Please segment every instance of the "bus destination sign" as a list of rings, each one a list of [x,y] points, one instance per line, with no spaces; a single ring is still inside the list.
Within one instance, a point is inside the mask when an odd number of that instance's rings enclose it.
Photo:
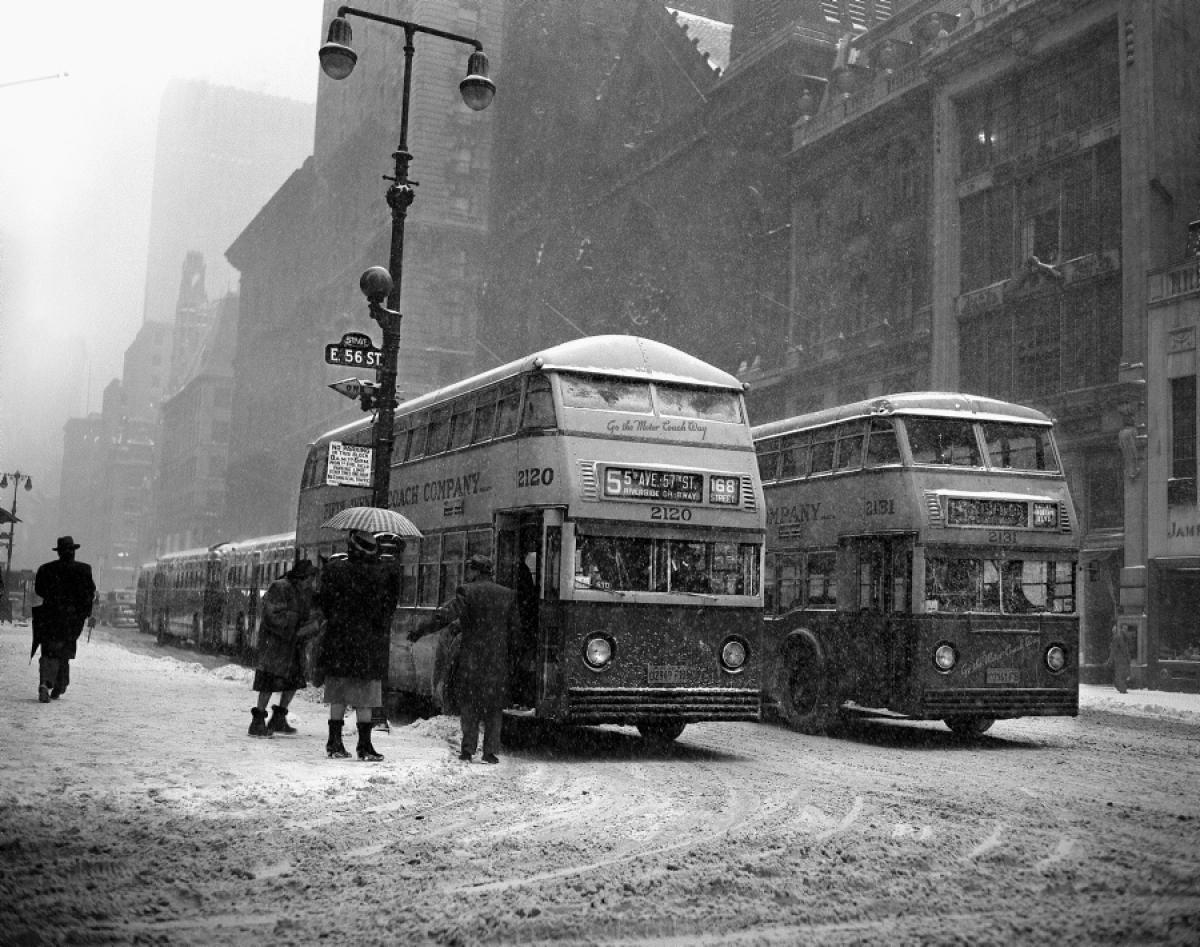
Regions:
[[[603,493],[606,498],[648,500],[664,502],[699,503],[703,502],[703,478],[702,474],[670,470],[609,466],[604,470]]]
[[[953,526],[1003,526],[1013,528],[1022,528],[1028,525],[1028,508],[1026,503],[1021,501],[974,497],[949,497],[947,505],[947,524]]]

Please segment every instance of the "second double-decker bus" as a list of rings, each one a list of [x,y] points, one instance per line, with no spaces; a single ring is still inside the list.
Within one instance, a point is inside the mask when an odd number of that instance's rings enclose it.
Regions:
[[[835,714],[872,708],[917,719],[940,719],[959,734],[980,735],[998,718],[1077,714],[1079,621],[1076,579],[1080,540],[1072,502],[1056,448],[1051,418],[1032,408],[973,395],[915,391],[867,400],[754,427],[754,434],[767,505],[767,540],[765,648],[768,705],[801,732],[822,732]]]
[[[403,592],[392,637],[389,688],[393,695],[432,696],[436,635],[410,645],[404,633],[455,593],[470,554],[493,556],[497,581],[516,589],[522,620],[510,673],[514,712],[564,724],[634,724],[648,740],[673,740],[691,721],[759,719],[761,702],[762,557],[765,526],[762,495],[741,384],[733,376],[667,345],[619,334],[564,343],[409,401],[397,409],[389,504],[419,527],[424,539],[409,542],[402,553]],[[363,486],[345,486],[350,466],[373,442],[369,419],[327,433],[310,448],[300,490],[297,542],[301,555],[314,560],[338,549],[345,534],[319,526],[343,507],[370,504]]]

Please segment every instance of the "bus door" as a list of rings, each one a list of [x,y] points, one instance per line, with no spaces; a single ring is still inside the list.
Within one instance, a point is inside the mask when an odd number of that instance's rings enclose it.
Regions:
[[[904,674],[902,655],[906,652],[905,641],[912,624],[907,618],[911,611],[911,578],[914,540],[910,535],[855,537],[843,540],[843,552],[853,586],[843,616],[845,654],[837,655],[837,662],[849,675],[857,677],[857,685],[852,688],[858,702],[867,706],[884,706],[888,704],[897,674]]]
[[[542,598],[543,550],[543,510],[503,513],[496,515],[496,548],[495,581],[514,590],[519,614],[519,625],[510,646],[510,693],[513,704],[523,707],[534,707],[537,699],[538,637],[540,622],[540,602]]]

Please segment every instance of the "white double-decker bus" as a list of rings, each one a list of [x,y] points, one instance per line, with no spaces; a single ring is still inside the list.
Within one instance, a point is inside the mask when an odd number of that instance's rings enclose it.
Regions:
[[[425,538],[409,542],[402,554],[403,592],[393,631],[388,689],[393,696],[432,697],[435,636],[410,644],[404,633],[455,592],[469,555],[482,552],[495,560],[497,581],[517,590],[523,629],[512,649],[513,711],[564,724],[634,724],[647,738],[673,740],[689,721],[759,719],[764,503],[741,384],[733,376],[667,345],[630,336],[602,336],[557,345],[398,406],[389,505],[415,523]],[[371,420],[366,419],[327,433],[311,446],[302,479],[297,527],[299,554],[315,561],[340,549],[344,534],[319,525],[344,507],[370,504],[368,489],[339,483],[340,459],[373,444]]]

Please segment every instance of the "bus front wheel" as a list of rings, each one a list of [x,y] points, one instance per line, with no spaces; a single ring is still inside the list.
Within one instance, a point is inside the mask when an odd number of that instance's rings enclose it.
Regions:
[[[804,734],[820,734],[826,732],[830,724],[833,710],[828,693],[824,658],[818,643],[807,635],[791,639],[784,652],[778,689],[779,709],[791,728]]]
[[[637,728],[643,739],[648,743],[655,745],[666,745],[672,743],[682,734],[686,725],[685,721],[668,720],[637,723]]]
[[[951,731],[962,737],[977,737],[986,732],[995,722],[994,718],[979,716],[946,717],[944,721]]]

